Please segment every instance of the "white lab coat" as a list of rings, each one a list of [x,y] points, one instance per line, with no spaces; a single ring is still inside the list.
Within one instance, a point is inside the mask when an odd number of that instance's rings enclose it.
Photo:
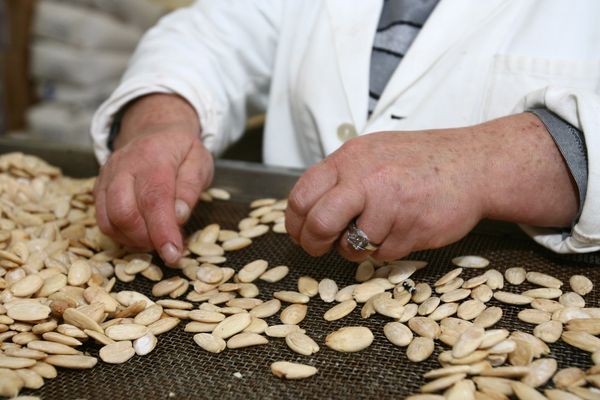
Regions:
[[[546,107],[584,132],[589,160],[589,176],[587,194],[580,219],[567,237],[554,230],[529,228],[528,232],[540,243],[560,253],[597,251],[600,246],[600,0],[442,0],[433,12],[389,82],[372,116],[367,119],[370,52],[383,0],[199,0],[192,8],[180,10],[166,17],[144,37],[132,59],[120,86],[98,111],[92,125],[96,154],[102,163],[108,156],[106,141],[114,114],[131,99],[152,92],[178,93],[193,105],[201,120],[203,141],[211,151],[218,153],[240,136],[249,113],[268,109],[264,137],[263,157],[267,164],[306,167],[330,154],[352,135],[353,129],[338,129],[341,125],[353,127],[360,134],[384,130],[412,130],[456,127],[474,124],[537,106]]]

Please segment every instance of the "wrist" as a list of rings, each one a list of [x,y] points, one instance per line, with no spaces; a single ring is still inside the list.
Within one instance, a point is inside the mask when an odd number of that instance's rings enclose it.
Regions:
[[[146,135],[169,131],[175,131],[186,134],[199,139],[201,128],[198,116],[193,107],[182,97],[172,94],[152,94],[138,98],[126,105],[122,111],[118,134],[114,138],[114,148],[118,149],[138,138]]]
[[[570,225],[577,212],[578,205],[577,190],[565,161],[549,133],[538,117],[530,113],[524,113],[501,118],[472,127],[482,144],[481,175],[486,178],[481,180],[482,185],[484,217],[494,219],[539,226],[558,227],[565,227]]]

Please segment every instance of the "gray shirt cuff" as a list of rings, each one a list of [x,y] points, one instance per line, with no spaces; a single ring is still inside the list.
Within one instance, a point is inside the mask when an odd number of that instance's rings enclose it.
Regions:
[[[544,108],[535,108],[528,111],[536,115],[546,127],[556,144],[563,157],[578,188],[579,200],[579,211],[572,225],[579,219],[583,205],[587,189],[588,172],[587,153],[583,132],[559,117],[555,114]]]

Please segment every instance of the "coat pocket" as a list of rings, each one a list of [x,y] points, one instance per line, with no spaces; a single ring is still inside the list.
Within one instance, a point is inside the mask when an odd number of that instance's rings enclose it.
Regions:
[[[488,88],[483,105],[483,119],[488,120],[510,114],[519,101],[529,93],[550,86],[554,86],[600,92],[600,60],[568,60],[537,58],[516,55],[498,54],[494,59]]]

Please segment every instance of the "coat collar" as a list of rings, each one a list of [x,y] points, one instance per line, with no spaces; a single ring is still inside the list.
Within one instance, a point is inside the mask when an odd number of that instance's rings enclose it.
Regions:
[[[463,0],[441,0],[389,81],[371,118],[375,119],[392,104],[404,91],[408,89],[442,57],[447,50],[460,39],[480,26],[487,18],[500,10],[510,0],[487,0],[483,1]],[[340,75],[348,101],[348,106],[357,129],[361,131],[366,125],[371,49],[383,2],[382,0],[327,0],[327,7],[332,27]]]

